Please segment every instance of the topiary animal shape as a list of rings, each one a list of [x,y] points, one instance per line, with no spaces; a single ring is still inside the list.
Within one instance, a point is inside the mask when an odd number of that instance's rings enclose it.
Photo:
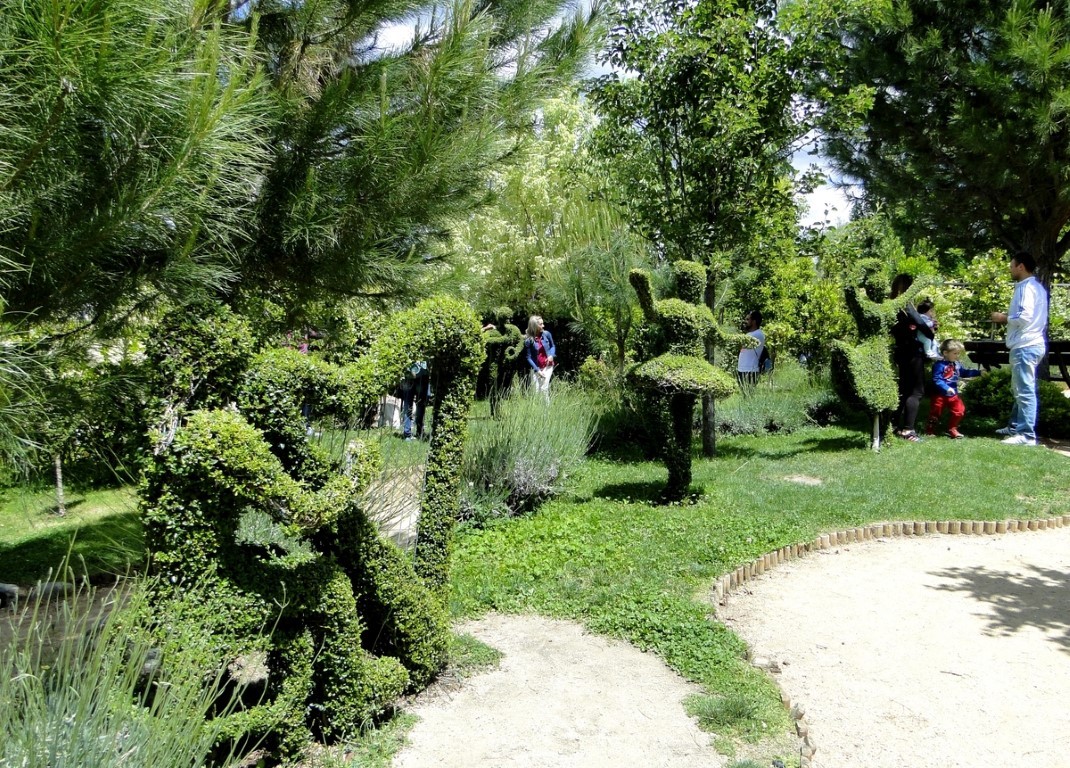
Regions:
[[[928,281],[919,279],[912,287],[898,297],[881,301],[872,301],[861,284],[845,286],[845,302],[858,330],[858,343],[852,343],[842,340],[832,340],[831,345],[831,368],[833,384],[838,396],[845,402],[862,408],[872,418],[871,449],[879,452],[882,438],[881,416],[895,409],[898,404],[898,390],[897,377],[891,359],[891,329],[899,312],[916,298],[920,292],[930,285]]]
[[[700,302],[706,279],[706,267],[693,262],[681,261],[673,265],[677,296],[655,301],[648,272],[633,269],[629,277],[636,292],[647,323],[655,327],[659,335],[654,350],[655,356],[634,366],[628,373],[628,379],[636,388],[650,396],[665,437],[663,455],[668,471],[668,480],[662,498],[670,502],[682,500],[691,484],[691,443],[694,408],[698,396],[709,393],[716,399],[723,399],[736,391],[736,383],[728,373],[709,364],[705,358],[706,342],[724,344],[729,337],[717,326],[710,309]],[[742,337],[739,343],[756,347],[757,341],[751,337]]]
[[[515,363],[523,349],[524,335],[516,325],[506,322],[512,315],[512,310],[508,307],[498,307],[492,314],[495,326],[484,331],[484,339],[489,363],[490,393],[489,397],[492,415],[497,415],[499,402],[507,390],[515,371]]]
[[[459,463],[475,376],[485,354],[478,322],[466,305],[451,299],[434,299],[396,316],[365,356],[348,366],[335,366],[289,350],[269,350],[249,358],[245,372],[236,375],[231,358],[224,378],[200,362],[173,366],[197,386],[160,387],[166,392],[194,393],[166,406],[166,427],[157,433],[156,450],[142,490],[142,510],[153,567],[169,584],[208,583],[216,603],[201,619],[206,631],[217,637],[222,658],[232,659],[266,644],[271,670],[269,697],[260,705],[232,716],[224,732],[235,737],[248,730],[267,737],[279,751],[295,751],[313,732],[332,739],[352,734],[407,688],[423,687],[445,663],[448,631],[444,592],[459,485]],[[362,415],[415,359],[427,359],[435,372],[437,400],[414,560],[381,537],[360,506],[361,495],[380,463],[373,447],[355,441],[338,462],[308,444],[301,404],[313,403],[319,413],[350,419]],[[227,347],[240,326],[226,310],[217,309],[200,316],[211,328],[191,335]],[[170,338],[151,352],[181,357],[181,344]],[[226,410],[194,409],[201,401],[234,403]],[[225,382],[230,392],[212,391],[212,382]]]

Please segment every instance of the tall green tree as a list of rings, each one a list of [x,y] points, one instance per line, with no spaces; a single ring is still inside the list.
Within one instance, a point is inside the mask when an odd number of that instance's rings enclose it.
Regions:
[[[732,253],[750,239],[757,221],[769,207],[793,206],[789,158],[806,127],[793,102],[798,70],[795,51],[772,23],[777,4],[769,0],[641,0],[620,3],[613,13],[604,59],[617,71],[601,79],[590,95],[602,119],[595,136],[595,147],[610,163],[612,174],[607,191],[668,260],[687,259],[711,266],[705,301],[713,308],[716,280],[734,269]],[[703,447],[708,456],[714,452],[713,400],[704,398]]]
[[[595,114],[572,88],[540,103],[537,131],[524,148],[522,159],[492,176],[493,203],[457,225],[454,239],[446,246],[456,251],[457,278],[479,311],[491,316],[496,307],[507,306],[522,314],[533,312],[571,321],[573,329],[586,336],[596,351],[606,353],[618,367],[623,365],[631,333],[642,315],[628,276],[632,269],[650,267],[649,245],[631,229],[619,208],[591,193],[602,185],[599,159],[590,155],[588,139],[596,123]]]
[[[87,323],[103,321],[162,296],[180,296],[207,287],[221,288],[234,277],[234,263],[268,157],[264,140],[271,116],[253,53],[254,36],[219,23],[204,0],[56,0],[52,2],[0,2],[0,254],[8,263],[2,297],[6,312],[38,321],[77,317]]]
[[[901,232],[913,239],[926,237],[939,246],[979,253],[994,247],[1032,252],[1037,261],[1039,278],[1048,285],[1070,247],[1070,50],[1070,8],[1066,3],[1013,0],[944,3],[927,0],[795,0],[783,15],[799,44],[813,55],[806,93],[821,110],[826,152],[841,172],[864,183],[866,201],[872,206],[883,204]]]
[[[260,37],[281,115],[270,141],[273,157],[259,200],[254,247],[249,250],[244,278],[253,290],[285,291],[298,298],[328,293],[394,298],[418,291],[427,265],[451,253],[434,245],[445,243],[451,228],[489,200],[491,173],[513,159],[531,131],[537,102],[581,72],[597,31],[598,4],[589,12],[568,11],[568,0],[457,0],[442,4],[409,0],[327,0],[303,3],[256,0],[248,6],[259,20]],[[415,37],[393,49],[378,44],[384,26],[398,30],[407,21]]]

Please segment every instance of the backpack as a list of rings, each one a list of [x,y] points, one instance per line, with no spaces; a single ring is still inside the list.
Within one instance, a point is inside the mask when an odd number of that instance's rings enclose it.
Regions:
[[[763,345],[762,351],[758,360],[758,367],[759,373],[770,373],[773,369],[773,360],[769,353],[767,345]]]

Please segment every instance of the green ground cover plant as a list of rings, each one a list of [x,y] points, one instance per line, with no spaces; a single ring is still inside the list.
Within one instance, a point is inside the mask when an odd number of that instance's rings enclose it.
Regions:
[[[44,578],[70,551],[70,559],[93,580],[107,576],[123,574],[143,561],[143,537],[141,523],[136,512],[136,490],[131,487],[75,493],[68,498],[66,516],[54,515],[56,500],[54,491],[25,488],[10,488],[0,498],[0,581],[26,585]]]
[[[788,544],[812,539],[817,533],[875,521],[950,518],[989,520],[1070,514],[1070,468],[1065,457],[1046,450],[1009,453],[996,439],[928,440],[919,444],[892,443],[878,455],[866,450],[869,438],[858,426],[810,427],[789,434],[727,437],[719,442],[720,458],[694,462],[694,482],[707,492],[692,505],[655,506],[666,472],[661,465],[649,462],[618,463],[601,458],[590,459],[577,474],[572,493],[544,504],[536,515],[499,522],[461,537],[453,564],[451,609],[455,616],[475,616],[487,611],[532,612],[582,621],[592,631],[619,637],[662,656],[669,665],[719,699],[742,695],[755,704],[746,717],[720,727],[730,737],[744,743],[786,731],[790,725],[773,680],[747,663],[743,641],[710,616],[709,590],[716,577],[759,555]]]

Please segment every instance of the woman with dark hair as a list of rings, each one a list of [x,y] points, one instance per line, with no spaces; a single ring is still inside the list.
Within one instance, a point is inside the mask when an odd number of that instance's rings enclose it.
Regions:
[[[918,337],[919,332],[929,338],[935,338],[934,325],[927,323],[912,303],[908,303],[898,314],[891,331],[893,339],[893,359],[898,372],[899,403],[895,417],[896,435],[911,442],[921,442],[915,430],[915,423],[925,387],[925,368],[926,356],[923,346]],[[897,298],[912,286],[913,278],[906,274],[899,274],[893,279],[890,298]]]

